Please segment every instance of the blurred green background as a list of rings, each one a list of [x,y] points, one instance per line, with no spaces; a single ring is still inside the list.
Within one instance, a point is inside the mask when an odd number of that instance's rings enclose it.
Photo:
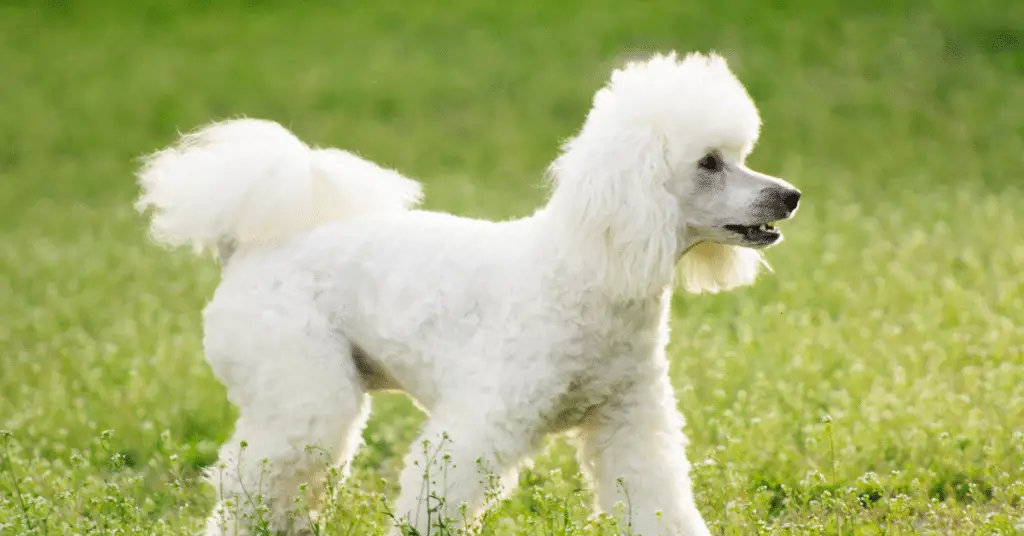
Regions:
[[[120,526],[126,531],[175,533],[200,521],[211,495],[195,481],[230,432],[235,414],[202,358],[200,312],[218,280],[216,263],[148,244],[144,220],[132,211],[136,158],[211,120],[243,115],[278,120],[311,144],[343,147],[425,182],[427,207],[475,217],[508,218],[529,214],[545,198],[541,172],[581,123],[593,93],[622,60],[660,50],[715,50],[726,56],[760,107],[764,128],[750,166],[786,178],[805,192],[799,217],[785,225],[787,241],[767,254],[776,271],[755,287],[723,296],[678,296],[670,351],[702,510],[719,532],[961,533],[1024,530],[1024,237],[1024,2],[1014,0],[861,2],[771,1],[413,1],[336,2],[38,1],[0,0],[0,429],[6,430],[0,478],[0,534],[82,532]],[[402,396],[379,396],[354,479],[362,488],[386,492],[421,417]],[[567,446],[556,440],[501,511],[511,535],[541,516],[530,487],[576,494],[575,463]]]

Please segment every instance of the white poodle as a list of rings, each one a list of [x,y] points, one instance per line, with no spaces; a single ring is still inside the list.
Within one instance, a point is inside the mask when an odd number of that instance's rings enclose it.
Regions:
[[[635,534],[708,534],[692,493],[683,424],[668,375],[669,298],[674,281],[693,292],[716,292],[752,283],[763,263],[759,250],[782,239],[772,222],[793,216],[801,194],[792,185],[743,166],[758,137],[760,121],[756,106],[720,56],[668,54],[629,64],[613,73],[607,86],[597,92],[584,125],[549,168],[553,187],[547,205],[522,220],[490,222],[413,209],[422,195],[419,184],[345,151],[309,147],[277,123],[246,119],[218,123],[184,136],[179,144],[150,156],[140,174],[139,210],[152,209],[151,235],[164,244],[216,249],[223,266],[222,281],[204,312],[206,357],[240,413],[233,436],[219,454],[227,469],[212,476],[222,503],[209,520],[207,534],[245,532],[239,521],[220,512],[232,502],[251,515],[250,495],[261,491],[273,530],[302,533],[304,514],[294,515],[300,482],[316,483],[324,466],[310,445],[327,452],[343,468],[353,458],[369,413],[368,392],[399,389],[412,397],[430,416],[408,455],[394,512],[426,535],[430,494],[446,498],[438,513],[461,520],[460,505],[465,503],[470,521],[487,507],[481,466],[511,484],[517,467],[537,450],[545,434],[568,433],[580,446],[580,461],[605,512],[629,498],[628,522]],[[443,446],[445,455],[424,455],[423,440]]]

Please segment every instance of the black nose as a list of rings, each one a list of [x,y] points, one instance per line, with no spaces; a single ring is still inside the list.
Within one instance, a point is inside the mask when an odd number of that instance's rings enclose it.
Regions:
[[[784,204],[791,212],[796,210],[799,204],[801,196],[801,192],[794,190],[790,190],[782,194],[782,200]]]

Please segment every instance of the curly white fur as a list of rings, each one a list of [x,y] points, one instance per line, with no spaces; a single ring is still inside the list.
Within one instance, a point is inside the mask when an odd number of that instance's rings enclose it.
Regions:
[[[370,213],[407,209],[419,203],[422,193],[418,183],[347,152],[336,149],[312,149],[279,124],[260,120],[237,120],[219,123],[183,136],[178,145],[158,152],[147,158],[139,177],[143,194],[135,205],[139,209],[155,208],[150,228],[156,240],[172,245],[192,244],[199,251],[227,240],[246,245],[282,238],[334,220]]]
[[[153,208],[152,235],[164,244],[221,248],[223,280],[205,311],[205,348],[208,361],[241,414],[233,437],[220,451],[226,470],[213,475],[223,507],[234,501],[248,514],[245,498],[261,481],[274,529],[302,532],[302,521],[289,518],[300,482],[316,482],[324,467],[303,447],[317,445],[343,466],[353,457],[368,411],[367,392],[383,389],[402,389],[430,414],[406,461],[396,512],[427,534],[424,474],[441,475],[443,457],[424,457],[419,442],[448,436],[446,477],[429,490],[448,498],[442,513],[457,519],[461,502],[473,517],[486,507],[477,461],[510,483],[517,466],[534,452],[547,433],[569,432],[579,442],[581,465],[593,480],[599,507],[608,510],[626,498],[617,481],[623,479],[629,495],[631,528],[637,534],[708,534],[691,489],[682,420],[668,376],[667,344],[670,288],[677,275],[687,290],[714,292],[752,283],[764,261],[756,249],[778,239],[759,225],[791,216],[800,193],[783,181],[748,170],[742,162],[756,142],[760,124],[755,106],[720,57],[695,54],[680,58],[671,53],[626,66],[596,96],[586,122],[551,167],[552,194],[546,206],[527,218],[496,223],[410,209],[420,195],[418,184],[346,152],[311,149],[274,122],[236,120],[209,126],[150,158],[141,172],[140,209]],[[217,511],[209,521],[208,535],[245,529]]]

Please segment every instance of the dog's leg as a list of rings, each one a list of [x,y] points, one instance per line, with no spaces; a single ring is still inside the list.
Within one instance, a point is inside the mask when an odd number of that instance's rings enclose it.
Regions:
[[[521,460],[529,454],[534,445],[534,437],[529,430],[519,430],[509,420],[498,417],[506,409],[501,404],[489,406],[480,399],[471,399],[472,403],[453,410],[440,409],[433,411],[420,436],[410,448],[401,477],[401,493],[394,512],[399,521],[408,524],[421,534],[448,533],[437,529],[441,527],[463,527],[474,522],[487,506],[490,499],[496,499],[507,493],[509,484],[515,481],[516,468]],[[401,534],[397,528],[391,534]]]
[[[249,534],[254,527],[263,527],[272,533],[307,534],[310,514],[303,506],[317,507],[323,491],[324,472],[334,464],[342,465],[342,477],[359,443],[361,429],[368,416],[368,401],[346,343],[309,316],[272,319],[268,325],[266,312],[257,319],[232,318],[233,332],[208,323],[207,358],[227,388],[229,398],[238,407],[240,415],[232,438],[222,446],[217,467],[209,475],[218,495],[218,505],[207,522],[206,535]],[[298,502],[304,484],[306,503]]]
[[[640,384],[623,393],[591,415],[580,431],[581,449],[581,466],[594,482],[599,508],[610,513],[621,509],[621,526],[626,533],[647,536],[693,536],[710,534],[694,501],[689,473],[690,466],[685,453],[686,438],[682,430],[684,419],[678,411],[669,378],[664,375],[652,384]]]

